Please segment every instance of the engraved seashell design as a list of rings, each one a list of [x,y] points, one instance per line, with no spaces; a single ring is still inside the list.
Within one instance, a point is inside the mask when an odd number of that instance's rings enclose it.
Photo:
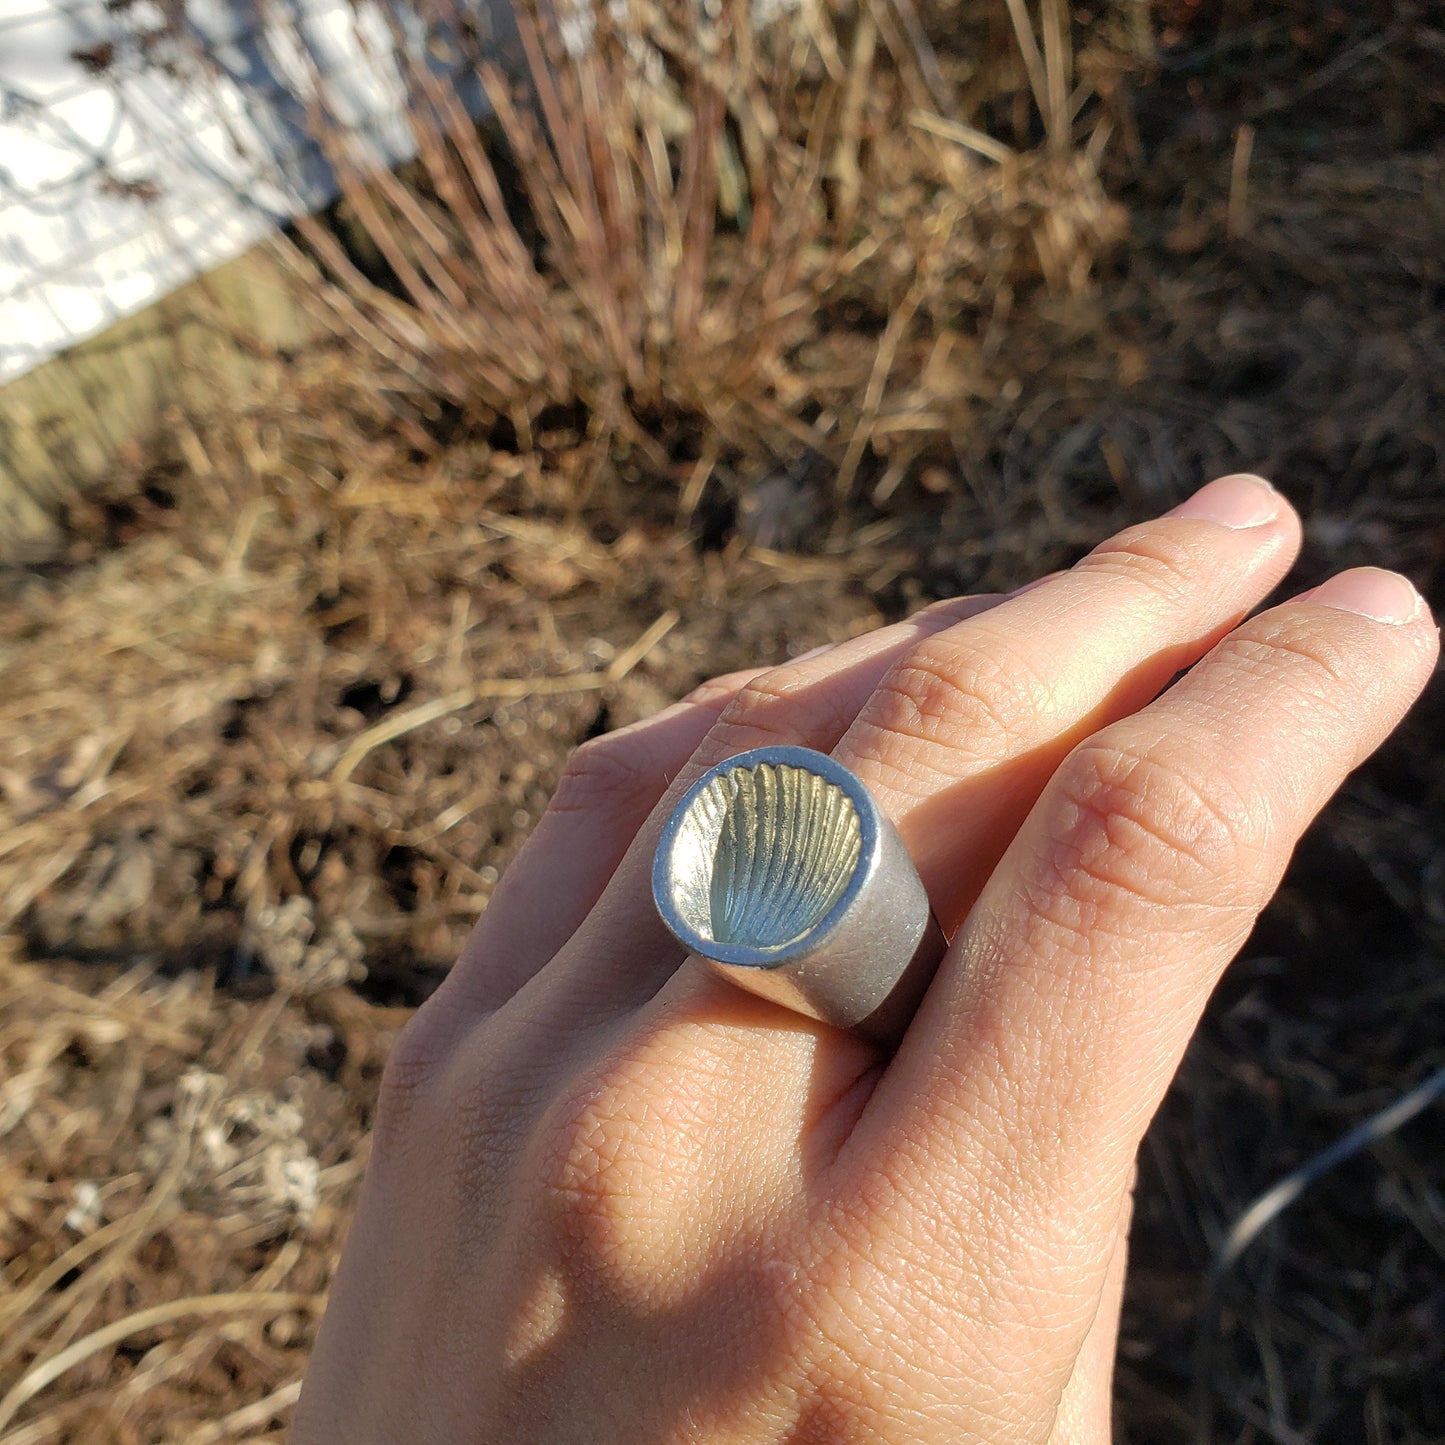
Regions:
[[[764,763],[721,771],[694,799],[680,825],[673,851],[673,901],[679,914],[697,936],[723,944],[769,952],[780,951],[802,939],[820,924],[845,892],[856,871],[862,846],[862,826],[852,798],[832,781],[806,769],[784,764]]]

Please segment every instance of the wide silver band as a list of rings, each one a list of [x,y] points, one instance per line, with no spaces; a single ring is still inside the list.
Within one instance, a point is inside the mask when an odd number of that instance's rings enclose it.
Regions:
[[[653,892],[662,920],[685,947],[732,981],[763,997],[893,1049],[911,1019],[947,947],[920,878],[896,831],[856,775],[825,754],[801,747],[771,746],[740,754],[711,769],[686,792],[666,824],[654,859]]]

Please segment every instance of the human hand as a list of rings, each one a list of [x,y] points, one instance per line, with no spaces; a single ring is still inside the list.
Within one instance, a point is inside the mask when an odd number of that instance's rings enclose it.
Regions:
[[[719,678],[653,719],[583,746],[449,977],[404,1033],[387,1071],[364,1195],[297,1412],[294,1444],[723,1442],[1106,1442],[1134,1155],[1213,986],[1276,886],[1301,831],[1341,781],[1396,725],[1431,673],[1439,639],[1424,603],[1394,574],[1356,570],[1238,625],[1287,572],[1299,545],[1299,519],[1276,492],[1237,477],[1214,483],[1168,516],[1124,531],[1067,572],[1010,596],[956,600],[828,651],[756,674]],[[692,779],[727,756],[778,741],[829,751],[861,777],[902,834],[953,944],[895,1056],[741,991],[684,957],[653,909],[649,871],[661,824]]]

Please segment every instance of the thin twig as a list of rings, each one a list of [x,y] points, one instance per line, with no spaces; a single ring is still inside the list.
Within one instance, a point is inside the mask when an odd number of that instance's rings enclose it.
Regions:
[[[680,613],[669,608],[653,622],[635,642],[613,659],[606,671],[606,678],[609,683],[614,683],[626,677],[661,641],[676,625],[680,619]]]
[[[951,85],[943,73],[935,50],[924,29],[913,0],[892,0],[892,4],[914,53],[926,87],[941,115],[951,118],[957,111],[957,101]]]
[[[670,609],[653,622],[637,640],[615,658],[606,670],[576,673],[550,678],[492,678],[390,715],[354,738],[329,772],[331,784],[344,784],[373,749],[481,700],[491,698],[515,699],[595,690],[623,679],[678,622],[680,614]]]
[[[1213,1347],[1223,1287],[1229,1271],[1251,1244],[1313,1183],[1368,1146],[1392,1134],[1445,1095],[1445,1068],[1441,1068],[1400,1098],[1360,1123],[1263,1192],[1239,1215],[1216,1250],[1207,1273],[1196,1320],[1194,1380],[1195,1445],[1209,1445],[1213,1437],[1214,1390],[1212,1377]]]
[[[360,734],[352,741],[331,770],[330,781],[334,784],[344,783],[373,749],[469,705],[477,699],[475,688],[466,688],[394,713]]]
[[[996,163],[1002,164],[1016,159],[1016,152],[1006,144],[970,126],[921,110],[914,110],[909,117],[909,123],[919,129],[964,147]]]
[[[1047,119],[1050,110],[1048,84],[1045,66],[1024,0],[1006,0],[1019,49],[1036,103],[1041,115]]]
[[[293,1406],[299,1398],[301,1390],[301,1380],[295,1380],[280,1387],[260,1400],[234,1410],[220,1420],[194,1428],[189,1437],[190,1445],[214,1445],[218,1442],[254,1431]]]
[[[887,382],[898,348],[922,300],[923,294],[921,285],[916,283],[891,315],[879,344],[863,399],[859,421],[852,434],[835,482],[835,494],[840,500],[848,496],[881,407]]]
[[[1044,119],[1050,149],[1057,157],[1066,154],[1070,146],[1072,115],[1069,98],[1069,79],[1073,67],[1069,12],[1062,0],[1041,0],[1041,22],[1048,101]]]
[[[1227,215],[1227,234],[1232,237],[1242,236],[1248,225],[1248,179],[1255,134],[1254,126],[1241,122],[1236,131],[1231,165]]]
[[[333,766],[329,776],[333,784],[345,783],[365,757],[376,748],[484,698],[514,698],[591,690],[605,685],[609,680],[607,672],[587,672],[556,678],[528,679],[495,678],[394,713],[356,737]]]

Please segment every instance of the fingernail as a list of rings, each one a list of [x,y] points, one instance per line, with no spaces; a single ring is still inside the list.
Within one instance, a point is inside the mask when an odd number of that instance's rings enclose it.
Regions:
[[[794,663],[801,663],[812,659],[830,651],[839,644],[830,642],[817,646],[789,660]]]
[[[1264,479],[1250,474],[1234,474],[1212,481],[1167,514],[1169,516],[1212,521],[1233,529],[1242,529],[1261,525],[1272,520],[1279,515],[1282,500],[1278,492]]]
[[[1346,571],[1331,578],[1307,595],[1307,600],[1362,615],[1383,623],[1397,625],[1409,622],[1417,616],[1421,607],[1421,596],[1407,579],[1396,573],[1373,567],[1363,567]]]

